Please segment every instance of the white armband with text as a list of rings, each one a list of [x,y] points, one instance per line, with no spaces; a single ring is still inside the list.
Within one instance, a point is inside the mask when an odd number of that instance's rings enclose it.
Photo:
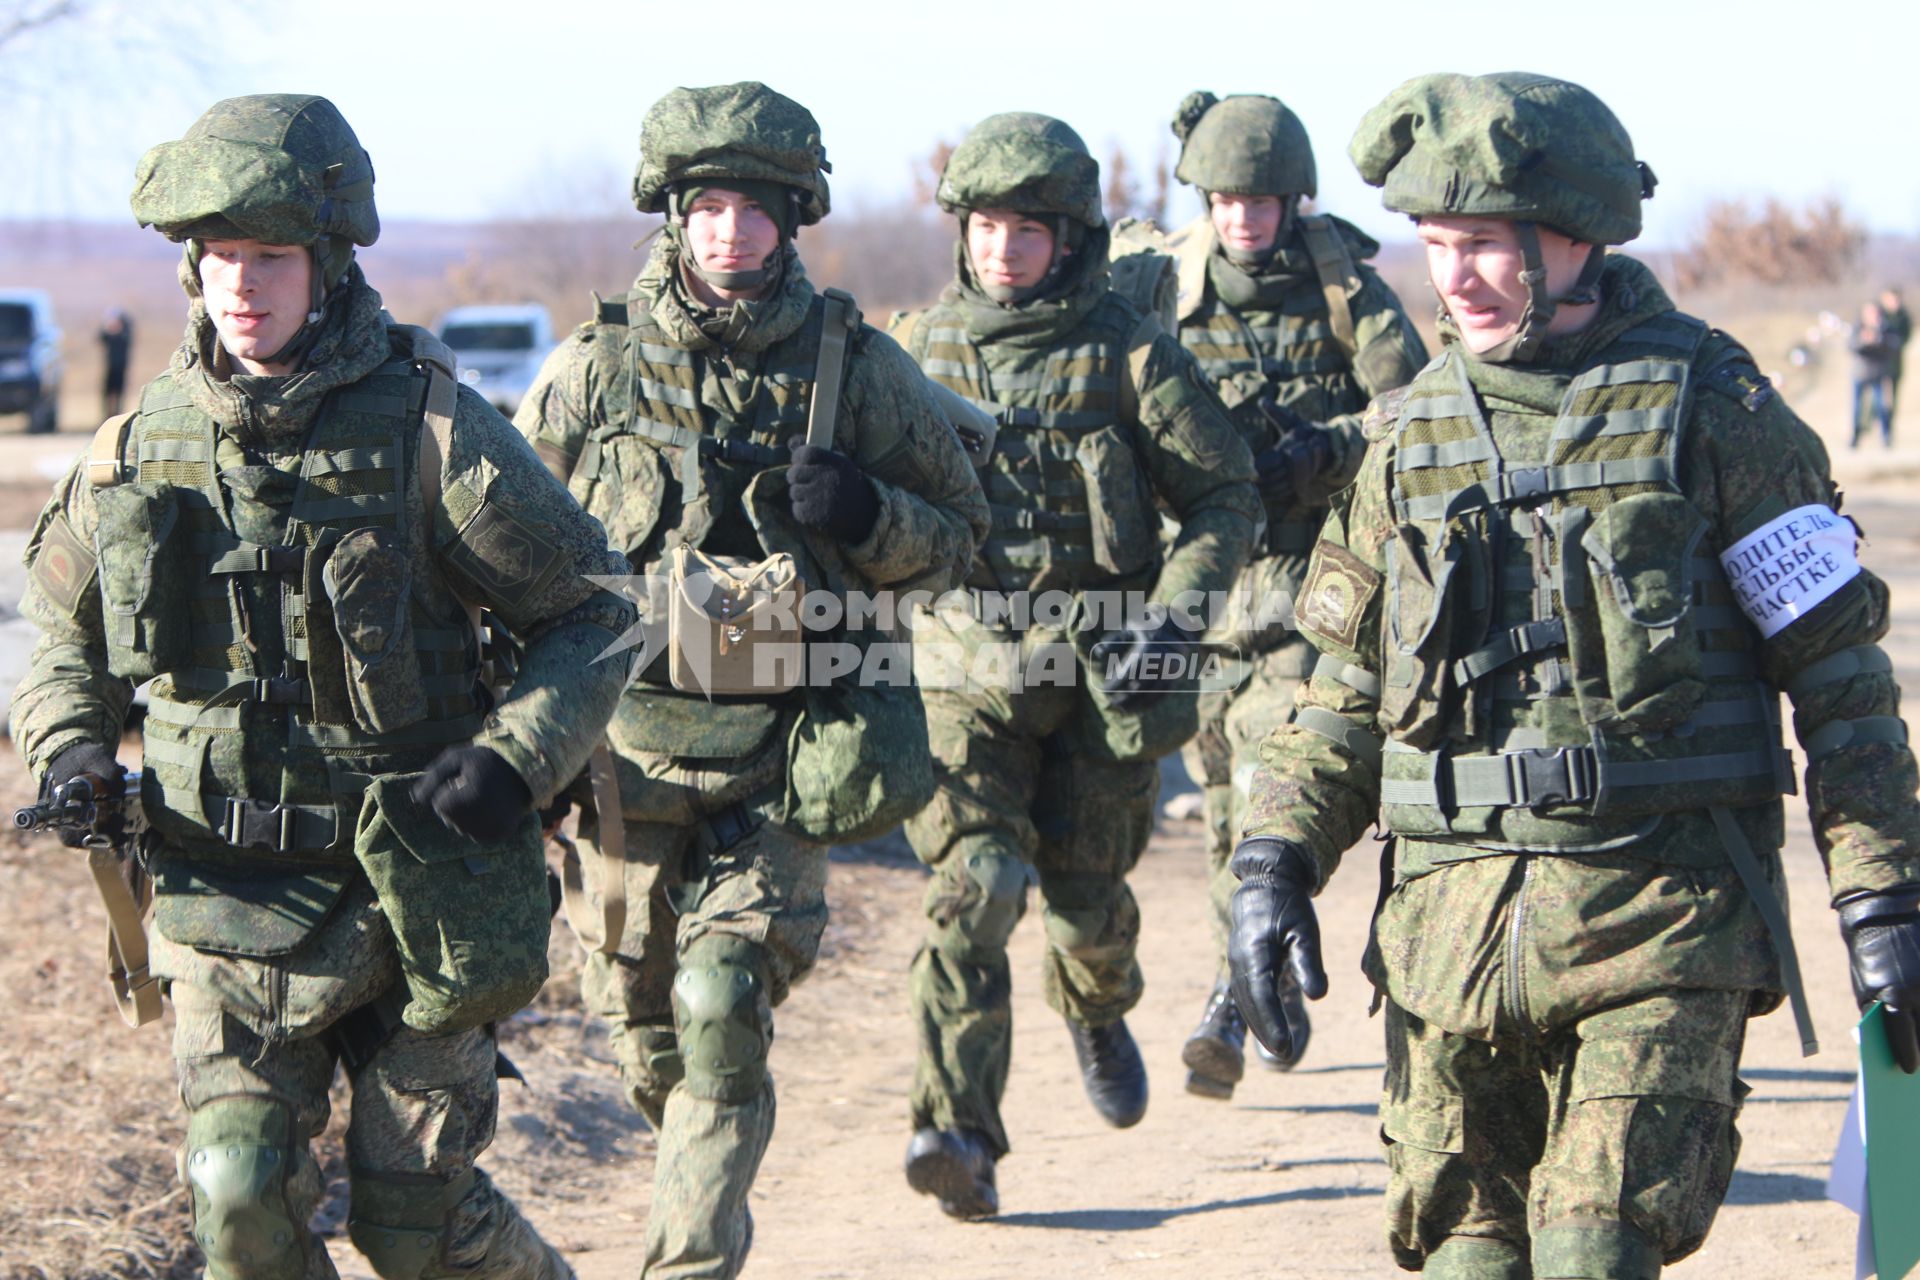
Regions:
[[[1720,558],[1741,608],[1765,637],[1771,637],[1822,602],[1861,573],[1856,550],[1856,529],[1850,521],[1822,503],[1794,508],[1757,529],[1724,551]]]

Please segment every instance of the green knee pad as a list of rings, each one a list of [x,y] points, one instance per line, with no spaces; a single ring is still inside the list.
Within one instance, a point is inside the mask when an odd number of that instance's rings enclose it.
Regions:
[[[1533,1233],[1532,1248],[1533,1275],[1538,1280],[1659,1280],[1664,1257],[1647,1235],[1623,1221],[1594,1218],[1568,1218],[1546,1225]]]
[[[444,1259],[447,1223],[452,1210],[471,1189],[475,1176],[471,1169],[447,1181],[424,1174],[409,1178],[372,1175],[358,1170],[352,1171],[348,1236],[382,1280],[418,1280]]]
[[[1532,1274],[1526,1245],[1489,1237],[1449,1236],[1426,1257],[1421,1274],[1428,1280],[1531,1280]]]
[[[758,944],[736,936],[709,933],[692,942],[683,956],[673,988],[673,1001],[686,1090],[694,1097],[726,1103],[742,1103],[756,1097],[766,1080],[766,1059],[772,1036],[770,1007],[766,989],[766,952]]]
[[[959,875],[957,885],[946,867],[929,892],[927,910],[938,926],[932,942],[941,950],[968,963],[989,963],[1002,953],[1026,907],[1027,871],[1025,862],[1018,856],[989,848],[955,849],[953,855]]]
[[[287,1106],[270,1098],[232,1096],[217,1098],[193,1112],[188,1122],[183,1169],[193,1200],[193,1232],[207,1259],[210,1280],[300,1280],[305,1274],[305,1227],[295,1220],[286,1197],[286,1183],[293,1160],[293,1121]]]

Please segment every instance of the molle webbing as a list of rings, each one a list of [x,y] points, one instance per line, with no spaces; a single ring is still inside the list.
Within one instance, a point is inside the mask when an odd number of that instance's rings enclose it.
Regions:
[[[762,366],[754,372],[754,392],[739,412],[705,382],[720,377],[733,382],[731,371],[714,369],[710,356],[673,344],[645,311],[644,299],[631,295],[601,302],[601,323],[628,326],[625,374],[631,394],[608,396],[608,420],[591,431],[569,473],[598,483],[604,470],[603,455],[610,442],[620,436],[639,436],[661,447],[676,462],[675,473],[685,503],[697,501],[702,488],[702,458],[754,472],[788,464],[787,440],[806,432],[827,301],[817,297],[800,329],[762,354]],[[836,299],[852,300],[837,291],[827,291]]]
[[[1199,363],[1204,373],[1216,383],[1243,372],[1256,370],[1277,387],[1302,377],[1330,378],[1350,373],[1351,360],[1339,344],[1333,327],[1325,316],[1284,312],[1253,312],[1250,319],[1210,295],[1208,301],[1179,328],[1180,341]],[[1353,408],[1341,407],[1340,412],[1357,412],[1366,398],[1355,389],[1354,398],[1362,402]]]
[[[426,365],[402,356],[328,397],[301,448],[284,456],[299,472],[279,504],[222,484],[223,451],[238,448],[165,377],[149,386],[128,447],[132,470],[142,485],[171,484],[179,500],[181,549],[197,567],[189,603],[191,652],[187,663],[154,682],[150,698],[146,753],[167,815],[230,845],[282,854],[346,856],[365,779],[349,764],[370,754],[399,753],[423,758],[436,747],[468,740],[480,722],[478,654],[469,631],[424,612],[417,589],[409,603],[426,717],[393,732],[375,733],[356,725],[341,682],[348,678],[322,570],[340,538],[356,530],[384,527],[406,538],[411,452],[418,447],[429,379]],[[236,794],[243,777],[258,776],[261,757],[286,780],[277,798]],[[229,744],[236,733],[249,735],[238,755]]]
[[[1140,322],[1123,302],[1113,299],[1096,308],[1064,344],[1050,347],[996,346],[991,367],[957,312],[938,307],[921,318],[912,334],[915,355],[927,376],[994,416],[999,429],[991,461],[981,477],[992,519],[992,530],[976,557],[990,570],[990,580],[974,584],[1012,591],[1037,584],[1074,590],[1112,576],[1097,564],[1083,447],[1093,434],[1122,423],[1129,393],[1129,355]]]
[[[1697,642],[1702,699],[1684,724],[1655,733],[1612,722],[1612,703],[1589,707],[1582,699],[1593,695],[1570,656],[1570,627],[1598,610],[1585,537],[1601,513],[1635,493],[1679,493],[1678,464],[1696,357],[1709,331],[1692,318],[1670,314],[1651,319],[1615,340],[1604,363],[1572,378],[1538,464],[1504,457],[1457,350],[1423,370],[1405,398],[1397,429],[1391,495],[1400,520],[1426,529],[1431,547],[1463,536],[1477,541],[1492,579],[1464,571],[1446,587],[1481,633],[1445,654],[1444,683],[1472,736],[1427,750],[1390,740],[1383,755],[1381,800],[1390,828],[1409,835],[1483,833],[1485,819],[1462,811],[1507,810],[1502,836],[1533,848],[1592,842],[1588,819],[1540,817],[1541,808],[1584,809],[1595,818],[1764,802],[1792,787],[1790,761],[1781,744],[1777,694],[1760,684],[1751,632],[1716,559],[1704,545],[1673,548],[1684,577],[1685,622]],[[1413,688],[1420,663],[1438,660],[1389,648],[1385,685]],[[1400,559],[1390,560],[1388,609],[1396,608]]]
[[[1680,427],[1690,406],[1691,362],[1708,331],[1698,320],[1669,314],[1627,332],[1614,345],[1623,358],[1578,374],[1569,386],[1555,422],[1545,465],[1511,467],[1500,455],[1461,356],[1453,351],[1419,377],[1404,403],[1396,434],[1393,499],[1402,521],[1437,521],[1474,511],[1549,501],[1556,505],[1600,506],[1623,495],[1618,490],[1631,485],[1676,491]],[[1453,387],[1441,390],[1447,368],[1451,369]]]

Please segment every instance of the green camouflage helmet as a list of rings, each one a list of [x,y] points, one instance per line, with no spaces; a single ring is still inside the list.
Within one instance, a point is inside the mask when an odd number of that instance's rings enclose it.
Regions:
[[[1044,213],[1066,216],[1094,230],[1105,227],[1098,164],[1078,134],[1063,121],[1038,113],[1016,112],[993,115],[975,126],[947,160],[936,194],[937,204],[946,212],[960,214],[977,209],[1006,209],[1026,214]]]
[[[673,89],[651,107],[643,121],[640,140],[641,154],[633,182],[633,202],[642,213],[665,213],[675,185],[694,181],[707,186],[724,185],[724,179],[772,181],[793,189],[799,194],[799,220],[804,226],[816,223],[830,211],[829,187],[824,175],[831,172],[816,119],[804,106],[758,82],[750,81],[721,86]]]
[[[1310,142],[1300,119],[1278,99],[1263,95],[1231,95],[1223,100],[1206,91],[1195,91],[1182,100],[1170,128],[1182,144],[1175,177],[1205,192],[1252,196],[1316,196],[1317,172]]]
[[[208,108],[180,140],[151,147],[138,163],[131,205],[139,225],[155,228],[172,240],[253,239],[271,244],[313,246],[326,286],[337,282],[352,258],[352,245],[373,245],[380,231],[373,195],[374,173],[370,158],[341,114],[329,100],[314,95],[266,94],[225,99]]]
[[[1617,117],[1589,90],[1568,82],[1534,74],[1509,72],[1476,77],[1442,73],[1415,78],[1400,86],[1364,117],[1350,145],[1349,154],[1366,183],[1383,188],[1384,207],[1413,216],[1485,216],[1537,223],[1589,244],[1619,245],[1635,238],[1641,231],[1641,202],[1651,196],[1656,181],[1650,168],[1634,158],[1631,140]]]

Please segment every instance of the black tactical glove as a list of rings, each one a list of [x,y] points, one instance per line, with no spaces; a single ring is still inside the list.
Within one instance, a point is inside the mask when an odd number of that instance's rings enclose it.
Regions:
[[[112,749],[97,743],[80,743],[62,750],[50,763],[42,783],[42,799],[50,799],[56,789],[83,775],[90,777],[95,783],[95,799],[120,799],[124,785],[124,775]],[[62,828],[57,832],[62,844],[70,848],[84,848],[88,832]],[[98,833],[116,841],[121,833],[118,829],[103,829]],[[109,828],[119,828],[118,816],[103,820]]]
[[[1281,992],[1284,966],[1309,1000],[1323,998],[1328,986],[1322,963],[1318,924],[1310,896],[1316,878],[1308,855],[1294,844],[1274,837],[1252,837],[1239,843],[1229,865],[1240,884],[1232,898],[1228,957],[1232,995],[1248,1026],[1264,1046],[1281,1058],[1292,1057],[1296,1037],[1303,1042],[1309,1028],[1291,1026]]]
[[[550,837],[556,833],[560,825],[572,810],[574,802],[567,790],[561,790],[548,805],[539,811],[539,818],[543,834]]]
[[[872,484],[851,459],[831,449],[811,445],[797,437],[789,442],[790,462],[787,474],[790,505],[796,519],[805,527],[823,532],[842,544],[862,543],[871,533],[879,513],[879,498]]]
[[[410,798],[419,805],[429,805],[449,828],[481,843],[494,843],[509,837],[527,813],[532,801],[531,791],[517,772],[493,748],[470,746],[450,747],[440,754],[411,789]]]
[[[1256,484],[1264,500],[1286,506],[1303,505],[1325,495],[1325,486],[1317,482],[1331,469],[1334,459],[1332,444],[1326,432],[1308,423],[1305,429],[1255,456]]]
[[[1920,1073],[1920,890],[1910,890],[1852,898],[1839,905],[1843,931],[1849,949],[1855,997],[1862,1006],[1877,1000],[1883,1004],[1883,1024],[1895,1061],[1906,1074]]]
[[[1172,658],[1190,659],[1195,652],[1192,634],[1171,616],[1155,626],[1130,626],[1106,635],[1092,645],[1089,656],[1102,691],[1110,705],[1123,709],[1142,694],[1180,691],[1194,683],[1195,676]]]

